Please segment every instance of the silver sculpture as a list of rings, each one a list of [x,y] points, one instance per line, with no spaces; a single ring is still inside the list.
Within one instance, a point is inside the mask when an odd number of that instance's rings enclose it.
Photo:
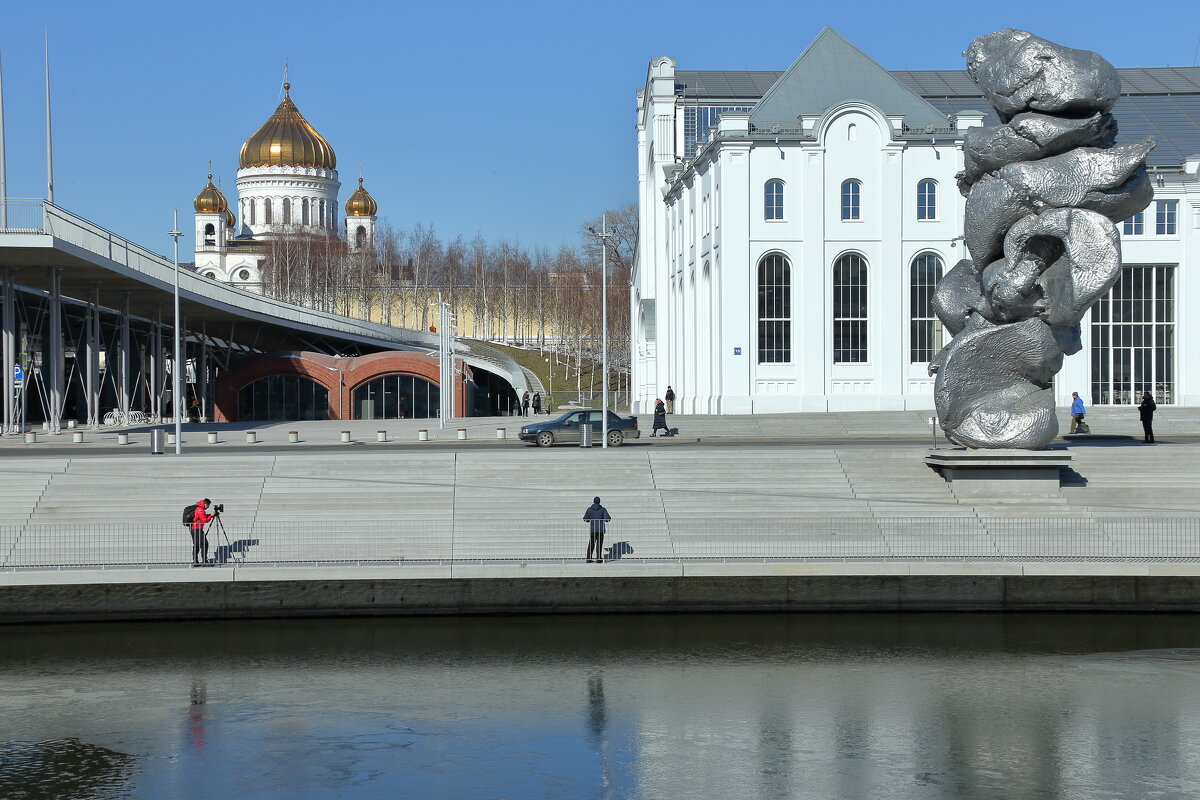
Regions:
[[[992,104],[1004,125],[968,130],[964,140],[965,168],[957,177],[966,201],[964,240],[971,258],[958,262],[936,286],[933,309],[954,338],[928,366],[935,376],[935,401],[942,428],[950,440],[970,448],[1043,449],[1059,433],[1051,382],[1066,356],[1081,350],[1080,321],[1084,314],[1120,278],[1121,246],[1114,223],[1145,209],[1153,196],[1144,161],[1154,141],[1115,146],[1117,126],[1110,112],[1120,93],[1120,79],[1115,69],[1096,53],[1065,48],[1021,30],[1008,29],[974,39],[967,53],[967,72]]]

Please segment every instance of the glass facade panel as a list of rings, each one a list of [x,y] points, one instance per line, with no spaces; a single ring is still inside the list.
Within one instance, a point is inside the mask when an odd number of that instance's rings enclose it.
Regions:
[[[396,373],[378,377],[358,386],[353,393],[353,419],[369,420],[423,418],[437,417],[441,393],[437,385],[422,378],[406,374]]]
[[[764,200],[764,220],[784,220],[783,192],[783,182],[778,180],[772,180],[765,183]]]
[[[684,158],[692,158],[697,150],[697,144],[705,138],[710,128],[717,124],[720,114],[728,112],[748,112],[752,110],[752,106],[687,106],[683,108],[684,130]]]
[[[856,180],[848,180],[841,183],[841,220],[861,220],[861,183]]]
[[[1175,302],[1175,265],[1125,265],[1118,283],[1092,309],[1090,350],[1092,373],[1091,403],[1099,405],[1137,405],[1143,392],[1150,392],[1159,404],[1175,403]]]
[[[917,214],[918,220],[935,220],[937,216],[937,183],[930,179],[919,181],[917,195]]]
[[[1158,200],[1156,203],[1156,235],[1175,235],[1177,232],[1177,214],[1178,200]]]
[[[928,363],[942,347],[942,325],[934,313],[931,305],[936,285],[943,275],[943,263],[938,255],[928,253],[917,256],[912,262],[910,272],[910,363]]]
[[[791,361],[791,329],[790,308],[791,294],[790,261],[782,254],[769,254],[760,261],[758,271],[758,363],[786,363]]]
[[[834,267],[833,286],[833,353],[834,363],[864,363],[868,361],[868,264],[862,256],[855,254],[848,254],[839,258]]]
[[[328,389],[306,377],[295,375],[275,375],[262,378],[243,387],[238,393],[238,421],[281,421],[324,420],[329,418]]]

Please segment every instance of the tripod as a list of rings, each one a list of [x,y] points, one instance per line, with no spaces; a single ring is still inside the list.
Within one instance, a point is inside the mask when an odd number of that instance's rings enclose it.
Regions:
[[[226,548],[230,558],[233,558],[234,551],[226,530],[221,520],[221,513],[217,512],[209,523],[208,527],[205,532],[206,538],[208,533],[212,528],[214,523],[222,535],[226,543]],[[242,559],[244,562],[244,554]]]

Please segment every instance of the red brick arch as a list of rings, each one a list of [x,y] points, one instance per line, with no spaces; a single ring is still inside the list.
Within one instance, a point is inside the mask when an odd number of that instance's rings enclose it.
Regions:
[[[353,419],[352,397],[354,389],[366,382],[384,375],[398,373],[414,375],[437,385],[439,372],[436,357],[408,351],[386,351],[365,356],[344,358],[309,352],[278,353],[259,357],[237,369],[219,376],[214,387],[214,422],[237,422],[239,390],[258,379],[274,375],[299,375],[312,380],[329,391],[329,420]],[[465,377],[458,376],[455,397],[455,416],[466,416]]]

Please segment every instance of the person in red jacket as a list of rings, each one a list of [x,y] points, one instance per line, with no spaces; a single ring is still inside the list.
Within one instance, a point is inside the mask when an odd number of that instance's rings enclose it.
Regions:
[[[208,510],[211,505],[211,500],[206,498],[195,503],[195,510],[191,527],[191,535],[193,543],[193,566],[198,566],[208,562],[208,542],[205,528],[205,524],[214,519],[216,515],[209,515]]]

